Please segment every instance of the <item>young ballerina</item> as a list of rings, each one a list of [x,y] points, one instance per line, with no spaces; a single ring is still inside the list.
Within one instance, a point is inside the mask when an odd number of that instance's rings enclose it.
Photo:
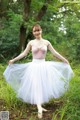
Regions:
[[[8,66],[4,72],[4,77],[5,75],[6,80],[12,87],[15,91],[17,95],[17,97],[28,103],[37,105],[38,113],[38,118],[42,118],[43,112],[44,111],[48,111],[42,107],[42,103],[43,104],[47,102],[52,98],[58,98],[62,95],[63,95],[66,90],[68,89],[69,85],[69,81],[72,77],[73,76],[73,72],[70,66],[68,61],[55,50],[49,41],[42,38],[42,30],[40,25],[38,24],[37,24],[33,26],[32,31],[35,38],[36,39],[32,40],[28,43],[26,48],[20,55],[9,61],[9,65]],[[12,64],[16,61],[19,60],[28,54],[30,50],[32,51],[32,55],[33,57],[32,62],[30,62],[23,64]],[[52,54],[58,58],[64,62],[46,61],[45,62],[46,52],[47,54],[47,49],[51,51]]]

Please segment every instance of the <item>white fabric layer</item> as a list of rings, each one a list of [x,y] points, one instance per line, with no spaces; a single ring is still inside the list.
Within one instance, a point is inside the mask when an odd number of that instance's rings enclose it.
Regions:
[[[33,104],[41,104],[47,102],[52,98],[58,98],[63,95],[66,90],[67,90],[69,86],[69,82],[73,75],[73,72],[69,64],[63,63],[63,62],[45,61],[45,59],[33,59],[33,61],[28,63],[22,64],[16,64],[8,65],[8,66],[4,72],[4,77],[5,75],[6,80],[12,87],[16,92],[17,93],[17,97],[21,99],[22,101],[27,102]]]

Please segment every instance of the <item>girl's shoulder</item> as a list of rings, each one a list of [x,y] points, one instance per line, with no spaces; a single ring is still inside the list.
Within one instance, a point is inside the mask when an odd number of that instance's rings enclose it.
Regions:
[[[43,38],[44,43],[48,46],[50,43],[48,40],[44,39]]]
[[[32,45],[34,42],[34,40],[30,40],[28,44]]]

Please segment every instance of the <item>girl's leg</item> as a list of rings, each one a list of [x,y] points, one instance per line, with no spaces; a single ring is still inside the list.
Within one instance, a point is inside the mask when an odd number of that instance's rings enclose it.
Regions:
[[[41,104],[39,104],[37,105],[38,113],[38,118],[42,118],[42,112],[45,111],[46,113],[47,110],[42,107]]]
[[[38,118],[42,118],[42,106],[41,105],[37,105],[38,113]]]

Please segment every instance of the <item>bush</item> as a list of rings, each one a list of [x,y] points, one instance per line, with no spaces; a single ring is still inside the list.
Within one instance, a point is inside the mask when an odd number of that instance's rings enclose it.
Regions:
[[[2,29],[0,31],[0,58],[4,58],[9,56],[10,55],[14,55],[16,52],[17,47],[18,49],[19,43],[19,29],[20,25],[22,22],[22,16],[18,14],[15,14],[13,11],[9,10],[8,13],[8,19],[7,21],[4,17],[1,21],[1,23],[2,27],[1,25]]]

